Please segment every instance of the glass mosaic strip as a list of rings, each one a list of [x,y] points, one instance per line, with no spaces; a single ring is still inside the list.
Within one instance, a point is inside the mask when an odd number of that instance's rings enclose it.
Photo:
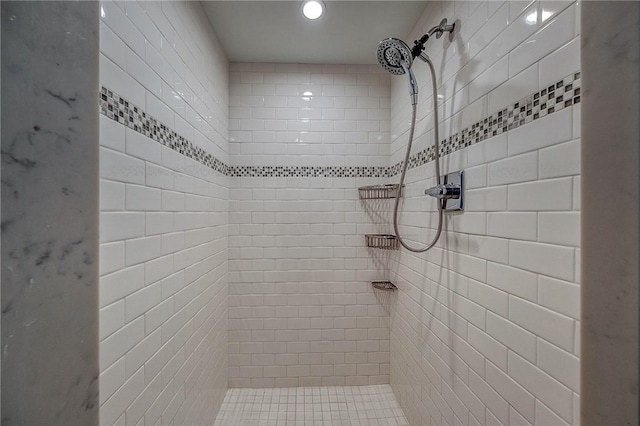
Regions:
[[[229,166],[197,146],[162,123],[108,88],[102,86],[100,93],[100,113],[144,135],[181,154],[215,170],[225,175],[230,175]]]
[[[581,95],[581,72],[576,72],[553,84],[531,95],[452,135],[440,142],[440,153],[441,157],[521,126],[570,106],[580,103]],[[435,159],[434,148],[431,146],[409,157],[409,169],[420,166]],[[399,162],[389,168],[388,177],[394,176],[400,173],[403,162]]]
[[[402,161],[389,167],[341,166],[230,166],[198,147],[182,136],[108,88],[102,86],[100,93],[100,113],[184,155],[225,175],[235,177],[393,177],[401,172]],[[556,112],[579,103],[581,99],[581,73],[577,72],[475,123],[440,142],[440,156],[444,156]],[[435,159],[434,148],[431,146],[409,157],[409,168],[421,166]]]
[[[346,166],[341,167],[325,166],[230,166],[230,176],[235,177],[342,177],[388,177],[388,167]]]

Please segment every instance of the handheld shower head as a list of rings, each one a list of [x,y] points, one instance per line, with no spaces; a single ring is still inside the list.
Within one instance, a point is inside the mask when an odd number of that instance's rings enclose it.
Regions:
[[[377,51],[377,57],[380,64],[384,69],[395,75],[408,74],[408,86],[412,104],[413,105],[417,104],[418,86],[411,68],[413,59],[411,50],[406,43],[399,39],[395,38],[387,38],[379,43]]]
[[[405,74],[407,68],[411,68],[413,60],[409,46],[402,40],[395,38],[387,38],[379,43],[377,51],[377,57],[381,66],[392,74],[399,75]],[[402,64],[404,61],[404,67]]]

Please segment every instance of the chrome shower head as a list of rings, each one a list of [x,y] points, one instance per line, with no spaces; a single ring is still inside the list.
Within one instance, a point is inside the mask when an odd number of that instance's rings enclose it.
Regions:
[[[399,75],[405,74],[407,70],[411,68],[413,60],[409,46],[402,40],[395,38],[387,38],[379,43],[377,51],[377,57],[381,66],[392,74]]]
[[[397,75],[408,74],[408,88],[412,105],[417,105],[418,86],[411,68],[413,60],[411,51],[407,44],[401,40],[396,38],[387,38],[379,43],[377,51],[377,57],[380,64],[383,68],[393,74]]]

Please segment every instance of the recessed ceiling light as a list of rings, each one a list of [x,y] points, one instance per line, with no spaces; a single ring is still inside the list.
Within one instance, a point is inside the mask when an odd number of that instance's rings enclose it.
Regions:
[[[305,17],[311,20],[315,20],[321,17],[324,11],[324,5],[322,1],[316,0],[308,0],[303,3],[302,8],[302,12]]]

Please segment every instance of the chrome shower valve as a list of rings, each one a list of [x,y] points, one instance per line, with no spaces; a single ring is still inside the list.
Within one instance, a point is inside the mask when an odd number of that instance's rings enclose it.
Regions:
[[[444,211],[459,211],[463,210],[464,204],[464,171],[458,171],[447,174],[442,177],[443,184],[432,187],[425,190],[425,194],[433,197],[439,200],[443,200],[442,207]]]
[[[461,184],[447,183],[449,184],[443,184],[433,187],[429,188],[425,190],[425,194],[439,199],[456,199],[460,198],[461,192]]]

